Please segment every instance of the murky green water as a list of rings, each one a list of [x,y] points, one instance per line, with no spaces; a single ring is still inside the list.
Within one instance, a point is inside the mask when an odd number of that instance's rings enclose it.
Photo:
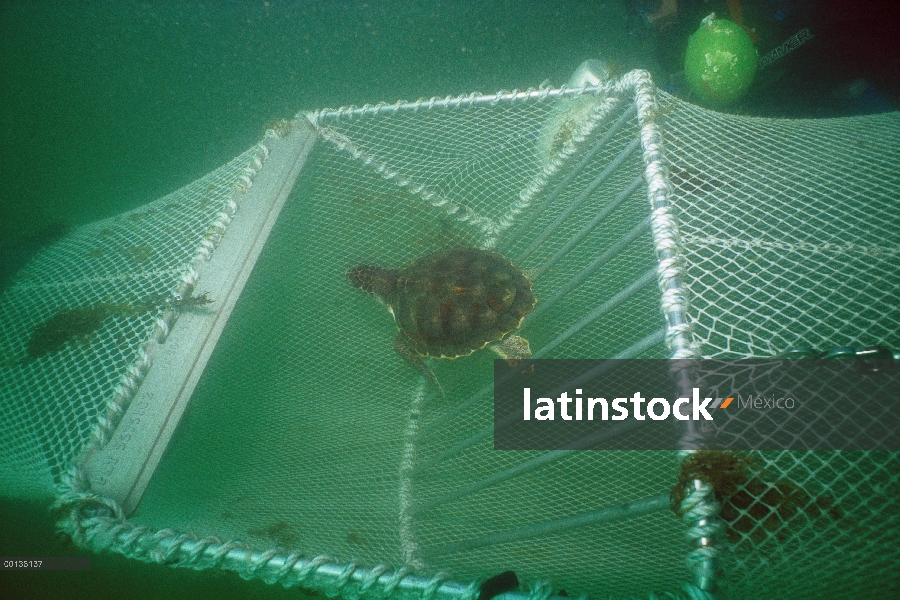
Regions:
[[[471,2],[409,0],[303,3],[268,2],[187,4],[122,2],[85,5],[62,2],[4,2],[0,7],[0,165],[0,248],[21,248],[22,241],[59,223],[78,225],[131,209],[170,192],[221,165],[257,140],[270,118],[290,116],[303,109],[538,85],[547,78],[559,85],[584,58],[603,56],[623,72],[640,66],[662,74],[652,40],[628,36],[624,2]],[[54,598],[136,597],[145,598],[295,598],[299,592],[241,580],[233,574],[176,570],[106,555],[92,557],[91,572],[3,573],[1,586],[12,583],[13,597]],[[65,555],[74,551],[55,538],[45,504],[2,500],[0,504],[0,555]],[[2,260],[12,263],[20,258],[7,252]]]

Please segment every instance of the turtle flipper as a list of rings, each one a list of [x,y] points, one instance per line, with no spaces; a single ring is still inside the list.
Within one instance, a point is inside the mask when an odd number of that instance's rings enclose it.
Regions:
[[[420,355],[413,350],[406,344],[403,334],[401,333],[396,336],[394,343],[395,350],[435,387],[440,393],[445,400],[446,396],[443,389],[432,370],[427,366]]]
[[[491,345],[490,348],[503,359],[510,367],[514,368],[523,360],[531,357],[530,343],[527,340],[517,335],[513,334],[508,336],[500,342]],[[524,370],[530,373],[534,370],[533,364]]]
[[[501,357],[509,362],[514,361],[518,361],[529,358],[532,354],[530,348],[529,342],[520,336],[514,334],[508,336],[500,342],[490,345],[491,349]]]

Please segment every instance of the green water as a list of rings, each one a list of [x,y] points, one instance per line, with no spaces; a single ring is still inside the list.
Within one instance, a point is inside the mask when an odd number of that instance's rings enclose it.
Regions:
[[[547,78],[561,85],[582,59],[601,56],[613,62],[621,73],[638,66],[660,72],[652,40],[628,36],[624,2],[558,2],[543,1],[467,2],[411,0],[285,3],[272,0],[249,3],[7,2],[0,3],[0,165],[0,248],[11,247],[58,222],[77,225],[120,213],[173,191],[226,162],[260,138],[267,121],[306,109],[538,85]],[[93,556],[90,572],[29,573],[3,572],[0,584],[14,598],[288,598],[302,594],[216,571],[195,572],[139,563],[116,555]],[[0,556],[60,556],[77,552],[55,538],[45,504],[0,499]],[[724,1],[709,7],[724,12]]]
[[[634,67],[638,58],[626,55],[629,37],[621,27],[623,7],[617,2],[567,6],[544,2],[459,3],[418,1],[301,3],[298,7],[274,1],[247,3],[104,3],[87,7],[63,2],[3,3],[0,9],[0,120],[5,177],[0,182],[0,239],[11,240],[58,219],[80,223],[120,213],[170,192],[216,168],[258,140],[267,121],[305,109],[536,85],[548,77],[561,84],[582,59],[602,53]]]
[[[0,576],[3,597],[12,599],[27,598],[70,598],[74,599],[105,598],[127,598],[188,600],[202,598],[261,598],[272,599],[308,597],[301,590],[270,586],[260,581],[244,581],[236,575],[215,570],[201,571],[177,570],[161,565],[143,563],[127,559],[119,554],[90,555],[91,567],[89,571],[26,572],[22,571],[4,571]],[[48,517],[47,506],[41,503],[0,500],[0,556],[87,556],[54,536],[54,528]]]
[[[457,2],[442,0],[339,1],[288,3],[275,0],[247,3],[33,2],[7,0],[0,4],[0,158],[4,167],[0,185],[0,249],[57,222],[80,224],[136,207],[184,185],[227,161],[259,138],[267,121],[305,109],[538,85],[546,79],[561,85],[584,58],[603,56],[620,73],[637,67],[649,69],[665,87],[700,13],[729,14],[725,0],[682,2],[682,19],[656,36],[629,36],[626,3],[653,4],[636,0],[600,2],[525,1]],[[808,48],[801,48],[760,76],[759,86],[739,109],[745,112],[805,115],[858,113],[870,106],[849,103],[854,77],[866,76],[880,91],[884,101],[896,107],[900,86],[885,43],[865,54],[867,39],[874,46],[889,20],[882,10],[863,11],[853,24],[843,15],[813,14],[810,2],[743,1],[745,19],[761,33],[760,54],[777,45],[805,25],[822,32]],[[775,5],[794,5],[788,19],[773,21]]]

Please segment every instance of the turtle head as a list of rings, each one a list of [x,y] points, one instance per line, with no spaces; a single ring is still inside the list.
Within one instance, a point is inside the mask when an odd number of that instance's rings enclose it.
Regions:
[[[358,265],[348,270],[347,275],[350,284],[365,291],[366,292],[375,296],[386,303],[394,288],[397,278],[397,271],[395,270],[365,265]]]

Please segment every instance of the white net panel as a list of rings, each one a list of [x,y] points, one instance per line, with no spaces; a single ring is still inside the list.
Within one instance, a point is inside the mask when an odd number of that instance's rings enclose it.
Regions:
[[[676,593],[695,578],[684,562],[692,548],[684,523],[669,507],[669,492],[679,484],[680,458],[675,452],[500,452],[492,450],[492,352],[429,363],[447,396],[443,398],[392,348],[397,326],[382,305],[347,282],[346,271],[358,263],[396,267],[435,250],[458,246],[494,247],[532,277],[538,307],[519,330],[537,356],[550,358],[667,357],[675,350],[719,357],[769,356],[792,347],[878,344],[900,348],[897,269],[898,235],[896,159],[900,146],[897,115],[825,121],[778,121],[719,115],[664,96],[656,106],[648,79],[635,73],[593,94],[567,96],[555,90],[313,113],[319,140],[240,298],[169,448],[135,513],[69,521],[79,541],[146,560],[234,568],[247,575],[353,595],[376,586],[388,595],[405,593],[397,569],[469,583],[512,568],[539,596],[564,590],[599,597]],[[813,596],[844,597],[865,588],[874,597],[890,597],[897,585],[895,539],[900,530],[900,465],[894,453],[751,453],[737,462],[741,488],[723,501],[722,588],[731,597]],[[47,251],[3,298],[0,327],[11,361],[0,380],[13,402],[4,407],[3,436],[16,441],[0,483],[13,493],[46,491],[76,457],[114,391],[118,376],[153,330],[154,315],[108,319],[89,344],[71,343],[48,359],[19,361],[29,334],[56,306],[34,300],[34,286],[70,293],[60,307],[174,292],[195,251],[162,237],[168,226],[183,236],[190,216],[200,238],[223,204],[247,157],[178,193],[197,206],[212,182],[224,195],[206,216],[160,210],[171,198],[160,200],[145,221],[119,218],[129,240],[159,217],[158,234],[146,259],[172,278],[147,276],[145,286],[77,296],[70,276],[90,263],[102,226],[88,228]],[[668,182],[649,149],[657,123],[663,132],[671,170]],[[58,408],[34,418],[33,388],[59,390]],[[690,294],[693,338],[671,316],[683,307],[680,279]],[[477,589],[440,584],[441,578],[419,595],[477,596]],[[101,351],[123,335],[136,345],[114,366]],[[144,273],[117,250],[96,258],[127,273]],[[672,202],[679,222],[667,223],[657,193]],[[75,246],[82,249],[64,273],[54,269]],[[663,259],[663,297],[657,284],[658,256]]]
[[[173,318],[164,301],[143,311],[140,305],[173,298],[175,294],[189,293],[192,269],[228,218],[233,187],[256,152],[255,147],[203,178],[142,208],[83,227],[35,257],[0,298],[0,398],[4,399],[0,424],[0,489],[7,495],[22,497],[52,497],[60,477],[89,441],[92,431],[128,392],[121,386],[128,369],[144,360],[143,349],[161,324]],[[43,336],[36,335],[40,327],[61,315],[70,317],[61,321]],[[85,308],[88,312],[80,314],[65,312]]]
[[[723,569],[728,575],[721,582],[731,597],[797,597],[845,598],[860,594],[869,598],[889,598],[897,596],[898,587],[896,537],[900,527],[898,504],[900,461],[897,453],[884,451],[792,452],[754,452],[749,459],[759,459],[751,469],[764,475],[749,480],[724,506],[723,515],[728,523],[726,538],[729,551],[724,554]]]
[[[890,174],[896,172],[900,121],[895,113],[824,121],[747,118],[701,111],[690,105],[674,102],[665,117],[666,146],[679,214],[693,312],[704,355],[718,357],[771,356],[791,347],[826,347],[897,343],[900,245],[899,179]]]

